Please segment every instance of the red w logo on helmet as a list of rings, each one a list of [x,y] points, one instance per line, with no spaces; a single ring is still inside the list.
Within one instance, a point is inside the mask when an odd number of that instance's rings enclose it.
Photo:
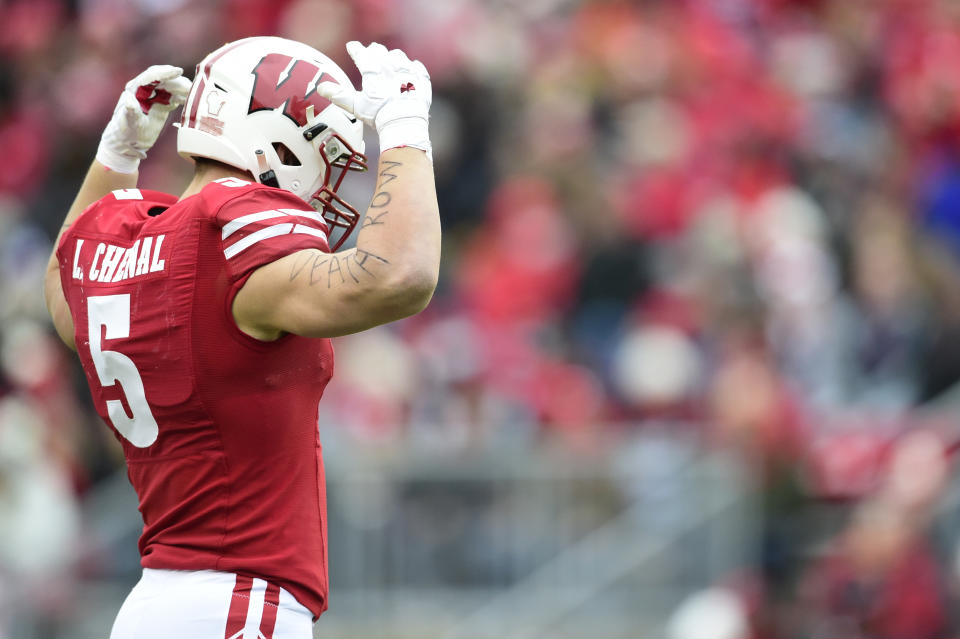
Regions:
[[[248,114],[263,110],[272,110],[283,106],[283,114],[301,127],[306,125],[306,107],[313,104],[316,113],[322,112],[331,102],[316,93],[316,85],[324,81],[337,81],[327,73],[320,73],[320,69],[313,64],[302,60],[294,60],[289,56],[277,53],[270,53],[262,58],[252,72],[255,77],[253,89],[248,110]]]

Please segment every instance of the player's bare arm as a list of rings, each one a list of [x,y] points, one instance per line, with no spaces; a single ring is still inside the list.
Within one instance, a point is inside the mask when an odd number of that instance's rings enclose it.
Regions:
[[[382,151],[376,189],[359,232],[355,249],[329,254],[318,249],[302,250],[260,268],[251,276],[234,300],[233,313],[240,329],[259,339],[271,340],[287,332],[309,337],[330,337],[352,333],[415,314],[427,306],[436,285],[440,258],[440,224],[426,124],[430,98],[429,77],[420,62],[410,62],[401,51],[389,51],[376,44],[366,48],[352,42],[348,49],[364,76],[363,93],[337,85],[324,89],[335,103],[379,130]]]
[[[155,142],[170,112],[182,103],[190,87],[190,82],[183,77],[180,67],[157,65],[149,68],[127,83],[101,139],[96,158],[91,165],[57,235],[45,275],[44,290],[47,307],[59,336],[70,348],[75,350],[73,321],[63,293],[56,253],[61,237],[85,209],[114,190],[137,187],[139,162]]]
[[[440,229],[431,164],[424,152],[412,147],[387,150],[381,157],[377,188],[358,235],[356,248],[332,254],[313,249],[297,252],[260,269],[252,275],[235,300],[234,314],[242,330],[261,339],[273,339],[283,332],[316,337],[349,334],[417,313],[429,302],[436,285],[440,255]]]
[[[120,173],[109,169],[95,160],[90,167],[54,243],[54,247],[58,246],[62,235],[88,206],[113,190],[136,187],[139,172],[127,173]],[[66,345],[75,350],[74,337],[74,324],[63,293],[55,247],[47,264],[44,289],[47,307],[57,332]]]

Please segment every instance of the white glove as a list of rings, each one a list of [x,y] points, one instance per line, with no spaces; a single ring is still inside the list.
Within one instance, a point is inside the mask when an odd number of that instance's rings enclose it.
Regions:
[[[156,141],[170,112],[184,102],[190,90],[191,82],[182,75],[182,68],[166,65],[156,65],[148,68],[126,84],[110,121],[104,131],[95,157],[100,163],[114,171],[122,173],[132,173],[137,170],[140,162]]]
[[[403,51],[396,49],[388,51],[383,45],[375,42],[366,47],[353,40],[345,46],[362,76],[362,92],[334,82],[324,82],[317,86],[317,92],[376,130],[379,136],[381,152],[391,148],[407,146],[425,150],[432,161],[432,151],[428,128],[429,110],[432,99],[432,88],[428,72],[420,61],[411,61]]]

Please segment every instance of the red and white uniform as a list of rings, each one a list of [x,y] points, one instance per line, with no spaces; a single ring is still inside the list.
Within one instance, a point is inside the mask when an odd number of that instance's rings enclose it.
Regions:
[[[327,250],[326,226],[321,217],[289,192],[227,177],[207,185],[200,193],[180,201],[168,194],[136,189],[116,191],[90,206],[63,236],[57,250],[63,288],[75,325],[76,346],[98,411],[123,445],[130,481],[138,494],[145,528],[138,544],[144,569],[231,572],[234,588],[248,587],[252,577],[264,584],[264,598],[288,592],[316,618],[327,606],[326,503],[323,465],[317,429],[317,405],[334,368],[331,341],[287,335],[273,342],[261,342],[242,333],[234,323],[230,307],[235,294],[256,268],[307,247]]]
[[[141,579],[126,599],[113,626],[110,639],[312,639],[312,615],[289,592],[261,579],[217,571],[176,571],[145,568]]]

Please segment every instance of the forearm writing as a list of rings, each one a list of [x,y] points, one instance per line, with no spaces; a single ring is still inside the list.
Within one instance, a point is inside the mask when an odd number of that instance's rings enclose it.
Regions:
[[[334,254],[315,252],[305,254],[292,264],[289,277],[291,283],[302,276],[310,286],[324,286],[328,288],[346,285],[362,285],[369,279],[379,279],[378,271],[391,266],[391,260],[386,257],[376,238],[370,236],[369,230],[379,227],[385,232],[389,232],[390,220],[389,206],[393,200],[392,189],[387,186],[399,177],[396,171],[403,166],[403,162],[384,160],[381,164],[378,180],[378,189],[371,201],[357,237],[357,247]]]

